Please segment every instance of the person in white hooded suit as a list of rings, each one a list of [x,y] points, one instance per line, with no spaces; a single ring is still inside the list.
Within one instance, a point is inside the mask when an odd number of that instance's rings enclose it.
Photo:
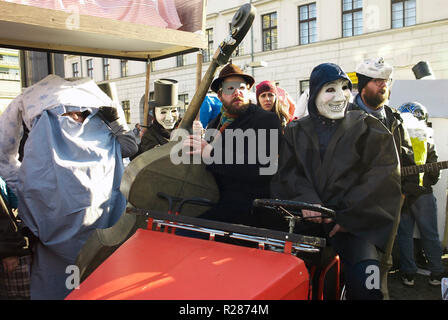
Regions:
[[[118,106],[90,79],[67,81],[55,75],[50,75],[27,89],[12,101],[0,118],[0,173],[18,196],[18,205],[19,215],[35,238],[33,246],[33,259],[31,271],[31,299],[63,299],[77,285],[75,261],[78,253],[93,229],[112,227],[125,210],[126,200],[119,189],[124,168],[122,158],[132,156],[138,149],[132,132],[127,128],[122,109]],[[30,131],[25,144],[23,162],[17,161],[22,121]]]

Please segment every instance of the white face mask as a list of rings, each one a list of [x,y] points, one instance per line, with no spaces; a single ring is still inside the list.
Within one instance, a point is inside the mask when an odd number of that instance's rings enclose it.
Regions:
[[[344,79],[339,79],[334,81],[326,83],[327,84],[323,85],[318,94],[315,101],[319,114],[327,118],[332,119],[339,119],[344,117],[345,110],[347,106],[350,99],[351,94],[350,89],[348,85],[349,81]]]
[[[169,130],[173,129],[177,121],[178,121],[179,115],[178,111],[176,107],[166,106],[168,107],[156,107],[155,110],[155,117],[158,122],[166,129]]]

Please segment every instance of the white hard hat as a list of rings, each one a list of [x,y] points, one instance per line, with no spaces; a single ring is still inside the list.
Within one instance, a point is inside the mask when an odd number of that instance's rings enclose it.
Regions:
[[[356,68],[356,73],[372,78],[387,79],[391,78],[392,70],[393,72],[393,67],[386,63],[382,57],[377,57],[379,58],[367,59],[363,60]]]

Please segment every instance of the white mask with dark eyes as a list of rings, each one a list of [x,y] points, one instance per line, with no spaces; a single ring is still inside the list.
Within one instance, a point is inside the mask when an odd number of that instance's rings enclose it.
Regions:
[[[178,111],[176,107],[172,107],[168,106],[166,107],[156,107],[155,110],[155,117],[158,123],[159,122],[165,129],[169,130],[173,129],[177,121],[178,121],[179,115]]]
[[[345,79],[339,79],[334,81],[329,82],[323,85],[316,97],[315,103],[318,110],[319,114],[329,119],[339,119],[344,117],[345,110],[349,102],[351,96],[351,92],[349,86],[349,81]]]

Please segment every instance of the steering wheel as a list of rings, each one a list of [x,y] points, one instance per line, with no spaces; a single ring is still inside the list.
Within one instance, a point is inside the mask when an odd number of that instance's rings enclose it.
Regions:
[[[284,214],[286,219],[289,221],[289,232],[292,233],[296,222],[305,219],[302,214],[302,210],[310,210],[322,213],[318,216],[308,217],[311,218],[316,218],[316,217],[333,219],[335,216],[335,211],[331,209],[324,207],[311,204],[303,202],[288,200],[270,199],[256,199],[252,202],[254,207],[259,207],[271,209],[277,212]]]

